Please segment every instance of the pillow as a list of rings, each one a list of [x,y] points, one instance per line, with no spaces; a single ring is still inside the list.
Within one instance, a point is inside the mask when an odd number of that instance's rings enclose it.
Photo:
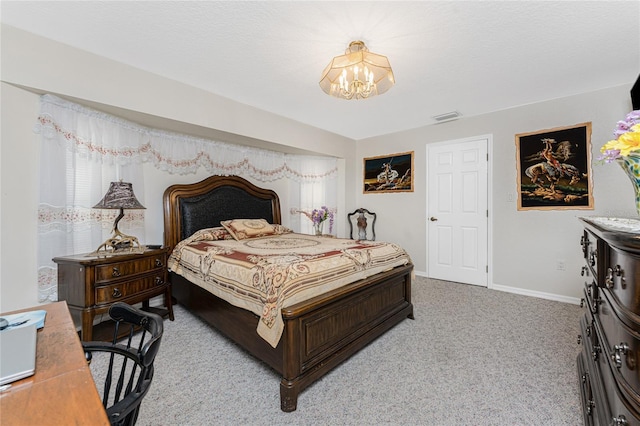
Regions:
[[[225,228],[221,227],[215,227],[213,228],[208,228],[202,229],[196,232],[188,238],[189,242],[205,241],[228,240],[235,239]]]
[[[175,247],[169,259],[169,269],[174,270],[174,271],[180,261],[182,254],[182,249],[189,244],[200,241],[232,240],[235,238],[223,227],[215,227],[213,228],[207,228],[199,230],[189,237],[179,242]]]
[[[281,225],[273,224],[269,224],[265,219],[233,219],[219,222],[237,241],[248,239],[269,236],[277,235],[294,232],[292,230]]]

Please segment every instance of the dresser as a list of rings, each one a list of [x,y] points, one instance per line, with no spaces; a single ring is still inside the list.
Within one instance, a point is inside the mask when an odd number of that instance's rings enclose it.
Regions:
[[[585,425],[640,425],[640,220],[597,217],[580,218],[584,228],[581,243],[585,264],[581,272],[584,282],[584,296],[581,302],[584,312],[580,322],[580,334],[577,339],[583,348],[577,358],[577,367],[584,419]]]
[[[84,341],[112,339],[113,332],[108,315],[109,307],[115,302],[120,301],[133,305],[141,302],[143,309],[174,319],[170,284],[168,280],[167,263],[168,249],[147,249],[141,253],[134,253],[100,256],[84,254],[53,258],[58,267],[58,298],[67,302],[75,324],[80,328],[80,338]],[[149,300],[157,296],[163,296],[164,306],[159,308],[149,306]]]

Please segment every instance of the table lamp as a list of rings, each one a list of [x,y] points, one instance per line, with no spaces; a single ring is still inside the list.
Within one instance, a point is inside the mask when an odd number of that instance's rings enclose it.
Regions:
[[[108,190],[100,202],[93,207],[99,209],[120,209],[120,213],[115,220],[113,227],[113,235],[99,246],[95,253],[106,253],[127,250],[132,252],[134,248],[141,249],[140,244],[135,236],[126,235],[118,230],[118,223],[124,216],[124,209],[145,209],[136,198],[133,191],[131,183],[119,181],[120,182],[111,182]]]

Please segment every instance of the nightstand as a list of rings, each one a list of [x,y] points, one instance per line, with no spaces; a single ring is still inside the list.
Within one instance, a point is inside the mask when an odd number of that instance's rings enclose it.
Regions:
[[[113,337],[110,320],[94,324],[96,317],[103,314],[108,317],[108,308],[115,302],[120,301],[130,304],[142,303],[142,309],[149,311],[174,320],[171,293],[171,286],[168,280],[167,264],[168,248],[148,249],[141,253],[133,253],[98,256],[91,254],[74,255],[54,258],[53,260],[58,266],[58,300],[66,300],[76,327],[80,327],[80,337],[81,341],[108,340]],[[149,299],[160,295],[164,295],[164,308],[149,307]]]

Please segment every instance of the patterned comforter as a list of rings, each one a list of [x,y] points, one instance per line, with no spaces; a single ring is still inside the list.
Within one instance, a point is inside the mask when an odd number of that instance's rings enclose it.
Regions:
[[[294,233],[237,241],[213,229],[200,231],[177,245],[169,260],[169,269],[233,305],[249,310],[260,317],[257,327],[257,333],[272,346],[276,347],[284,329],[281,309],[350,283],[411,262],[407,253],[397,245],[390,243],[319,237]]]

